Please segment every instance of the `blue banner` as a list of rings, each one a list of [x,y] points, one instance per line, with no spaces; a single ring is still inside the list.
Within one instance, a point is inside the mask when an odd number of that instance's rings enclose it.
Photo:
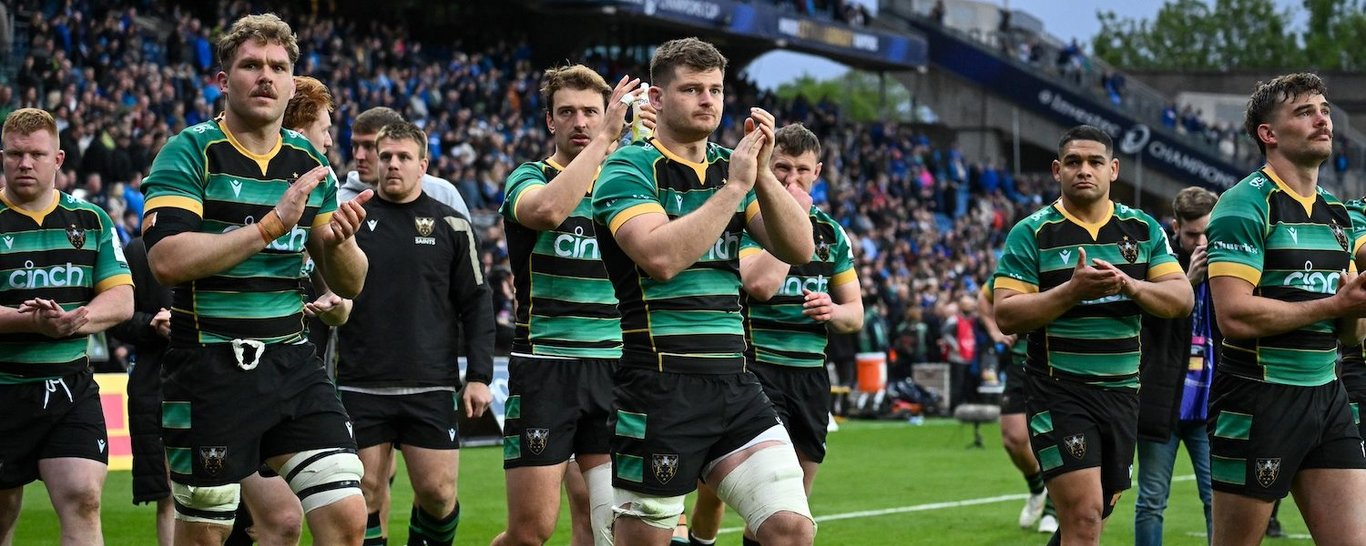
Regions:
[[[1034,73],[977,45],[930,25],[917,25],[931,42],[930,61],[997,94],[1008,98],[1020,106],[1066,126],[1086,124],[1102,129],[1111,135],[1119,153],[1142,159],[1144,166],[1157,169],[1179,180],[1201,183],[1216,191],[1221,191],[1235,184],[1247,174],[1212,151],[1183,142],[1174,135],[1150,126],[1131,116]]]
[[[855,27],[839,22],[798,15],[773,3],[729,0],[549,0],[544,5],[560,7],[576,7],[593,6],[614,9],[619,13],[643,16],[710,31],[721,31],[745,38],[771,40],[783,48],[826,56],[845,62],[878,63],[877,69],[904,70],[925,66],[928,58],[927,44],[923,37],[913,34],[896,34],[864,27]]]

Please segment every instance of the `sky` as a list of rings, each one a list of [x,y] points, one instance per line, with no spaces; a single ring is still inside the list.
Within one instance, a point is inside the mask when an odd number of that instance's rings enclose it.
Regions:
[[[1162,0],[981,0],[986,3],[1002,5],[1031,14],[1044,22],[1046,32],[1066,41],[1074,37],[1089,48],[1090,39],[1101,30],[1096,14],[1100,11],[1113,11],[1122,18],[1152,19],[1166,2]],[[837,63],[816,57],[785,51],[777,51],[759,57],[748,68],[750,74],[763,88],[772,88],[808,73],[819,78],[830,78],[848,69]],[[1279,9],[1302,13],[1302,0],[1274,0]],[[876,6],[876,0],[854,0],[872,8]],[[1295,19],[1302,24],[1303,15]],[[1211,4],[1215,0],[1205,0]]]

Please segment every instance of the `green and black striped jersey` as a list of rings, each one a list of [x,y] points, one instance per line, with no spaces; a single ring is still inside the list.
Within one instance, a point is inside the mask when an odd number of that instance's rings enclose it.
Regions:
[[[1088,259],[1106,260],[1132,278],[1151,280],[1182,271],[1159,223],[1142,211],[1111,202],[1110,214],[1098,223],[1086,223],[1068,213],[1059,200],[1020,221],[1010,231],[993,280],[995,288],[1030,293],[1047,291],[1066,283],[1071,277],[1083,247]],[[1137,388],[1140,359],[1141,308],[1127,296],[1117,295],[1081,302],[1052,322],[1028,334],[1026,368],[1033,372],[1107,388]]]
[[[833,287],[859,282],[854,268],[852,250],[843,228],[826,213],[813,206],[810,211],[815,249],[811,261],[806,264],[790,267],[777,293],[767,301],[760,301],[745,294],[743,304],[749,355],[754,362],[799,367],[824,367],[825,351],[828,338],[827,326],[803,315],[805,296],[802,290],[829,293]],[[763,251],[762,247],[746,233],[742,238],[740,258]]]
[[[101,208],[57,190],[51,205],[45,211],[35,212],[17,207],[0,192],[0,305],[16,309],[30,298],[52,299],[68,311],[87,304],[100,292],[117,286],[133,284],[131,274],[109,216]],[[87,335],[53,339],[38,333],[0,333],[0,384],[26,383],[59,378],[87,368]]]
[[[1342,272],[1354,268],[1352,257],[1354,228],[1346,206],[1320,187],[1314,196],[1298,196],[1267,166],[1251,174],[1223,194],[1212,212],[1207,230],[1210,277],[1230,276],[1245,280],[1254,287],[1253,295],[1289,302],[1305,302],[1329,297],[1336,293]],[[1223,339],[1219,369],[1248,379],[1284,385],[1317,386],[1334,380],[1338,346],[1336,320],[1323,320],[1289,332],[1255,339]]]
[[[523,197],[540,190],[565,168],[549,160],[525,163],[513,171],[506,182],[504,202],[501,207],[514,279],[517,304],[513,352],[531,355],[601,359],[615,359],[621,356],[621,328],[616,296],[603,264],[591,212],[591,188],[568,217],[558,227],[545,231],[538,231],[522,225],[518,219],[518,207]]]
[[[1023,365],[1027,355],[1027,336],[1017,336],[1016,340],[1009,349],[1012,363],[1019,365]],[[990,277],[982,288],[983,296],[989,300],[994,301],[995,277]]]
[[[158,209],[182,209],[201,219],[197,232],[219,234],[246,227],[270,212],[296,178],[327,161],[301,133],[283,128],[275,149],[264,155],[254,154],[242,147],[220,122],[209,121],[188,128],[169,140],[156,158],[143,184],[147,214],[154,224]],[[268,342],[297,342],[304,339],[305,328],[299,274],[306,243],[313,228],[327,224],[336,208],[336,178],[330,174],[309,196],[304,213],[295,227],[255,255],[225,271],[173,287],[172,345],[185,346],[222,343],[241,338]]]
[[[1343,203],[1349,214],[1354,233],[1352,247],[1354,256],[1363,243],[1366,243],[1366,199],[1356,199]],[[1354,373],[1360,376],[1366,376],[1366,346],[1357,344],[1349,347],[1341,347],[1341,373],[1345,383],[1348,375]],[[1352,389],[1349,385],[1349,394]]]
[[[713,358],[742,363],[745,348],[744,331],[740,308],[739,246],[746,223],[760,212],[753,189],[737,207],[722,233],[703,256],[668,282],[655,280],[633,262],[615,240],[616,231],[629,220],[646,213],[664,213],[672,220],[698,209],[726,183],[731,150],[708,142],[704,163],[693,163],[660,146],[654,138],[619,149],[608,158],[600,173],[593,195],[593,214],[604,263],[615,288],[621,312],[624,360],[662,362],[662,356]]]

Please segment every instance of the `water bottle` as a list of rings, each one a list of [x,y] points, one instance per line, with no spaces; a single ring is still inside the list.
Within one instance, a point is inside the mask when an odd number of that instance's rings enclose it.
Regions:
[[[642,81],[632,105],[632,120],[630,126],[630,139],[633,143],[645,140],[653,136],[653,130],[645,125],[641,114],[643,107],[649,103],[648,94],[649,84]]]

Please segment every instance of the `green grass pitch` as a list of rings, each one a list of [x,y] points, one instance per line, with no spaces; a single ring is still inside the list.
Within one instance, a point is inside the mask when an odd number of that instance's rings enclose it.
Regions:
[[[899,422],[848,421],[829,437],[829,455],[816,481],[811,507],[820,522],[816,544],[832,546],[899,545],[1043,545],[1048,536],[1018,529],[1015,522],[1026,492],[1023,480],[1009,462],[1001,446],[997,425],[982,426],[986,449],[970,449],[972,428],[949,420],[931,420],[919,427]],[[499,448],[469,448],[462,451],[459,490],[463,514],[455,544],[485,545],[503,528],[505,517],[503,474]],[[129,472],[111,472],[104,492],[102,516],[106,543],[110,546],[155,546],[152,506],[132,506]],[[1203,516],[1193,480],[1178,478],[1192,474],[1184,452],[1179,455],[1165,526],[1166,545],[1205,545]],[[58,544],[58,522],[40,482],[27,487],[15,545],[41,546]],[[1103,544],[1131,545],[1135,490],[1129,490],[1108,523],[1102,539]],[[390,544],[405,544],[411,491],[402,473],[395,487]],[[1308,542],[1306,527],[1289,500],[1280,512],[1289,539],[1268,542]],[[728,514],[718,545],[739,545],[739,518]],[[565,508],[551,545],[568,545],[568,512]]]

